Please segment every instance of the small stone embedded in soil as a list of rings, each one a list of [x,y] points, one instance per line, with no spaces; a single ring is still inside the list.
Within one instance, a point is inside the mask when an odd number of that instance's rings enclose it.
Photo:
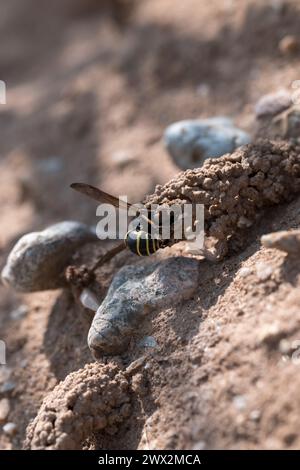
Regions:
[[[153,336],[146,336],[140,340],[139,345],[140,347],[147,348],[158,348],[158,344],[156,340]]]
[[[284,338],[279,343],[279,350],[282,354],[286,354],[290,353],[291,349],[291,345],[290,341]]]
[[[256,273],[259,280],[264,281],[268,280],[272,275],[273,273],[273,267],[263,262],[257,262],[255,268],[256,266]]]
[[[8,399],[6,398],[2,398],[0,401],[0,422],[5,422],[10,412],[10,403]]]
[[[132,376],[140,370],[144,365],[146,360],[146,356],[141,356],[135,360],[128,365],[125,372],[126,376],[128,377]]]
[[[55,156],[51,156],[46,158],[45,158],[38,161],[37,165],[40,170],[45,173],[49,174],[56,174],[62,171],[64,165],[64,161],[63,157]]]
[[[16,386],[15,382],[10,381],[6,381],[8,382],[4,382],[1,386],[0,384],[0,393],[4,394],[12,392],[15,388]]]
[[[239,271],[239,276],[243,278],[244,278],[248,277],[251,273],[252,272],[251,268],[247,267],[242,267]]]
[[[260,417],[261,419],[261,414],[260,410],[256,409],[251,411],[249,416],[252,421],[259,421]]]
[[[251,139],[247,133],[235,127],[233,123],[230,119],[223,117],[216,117],[208,119],[190,120],[182,121],[171,124],[165,131],[164,138],[165,145],[170,155],[178,166],[183,169],[194,168],[201,166],[205,159],[212,157],[219,157],[227,153],[233,152],[239,146],[249,143]]]
[[[25,317],[28,312],[29,309],[28,308],[26,305],[20,305],[20,306],[13,310],[10,314],[10,318],[14,320],[18,320],[23,318],[24,317]]]
[[[247,401],[246,402],[246,397],[243,395],[238,395],[233,398],[233,403],[236,409],[241,411],[241,410],[245,409]]]
[[[255,106],[255,111],[256,117],[260,118],[266,116],[273,116],[283,111],[291,106],[292,102],[291,93],[285,89],[281,89],[273,93],[268,94],[261,97],[258,101]]]
[[[120,151],[115,152],[111,155],[111,159],[113,163],[114,163],[121,168],[123,168],[137,161],[136,157],[129,151],[124,150],[120,150]]]
[[[282,330],[278,324],[274,323],[266,325],[264,325],[260,330],[258,336],[258,343],[263,343],[269,346],[271,346],[278,342],[283,333]]]
[[[80,296],[80,300],[81,302],[84,307],[93,311],[96,312],[99,307],[99,302],[95,295],[90,289],[86,288],[84,289],[83,289]]]
[[[299,50],[299,41],[297,37],[293,35],[290,34],[285,36],[279,41],[278,47],[280,51],[283,55],[292,55],[298,52]]]
[[[2,384],[6,381],[10,379],[12,373],[12,369],[4,365],[1,365],[0,368],[0,384]]]
[[[192,450],[203,450],[205,449],[207,445],[205,441],[199,441],[193,445]]]
[[[23,292],[30,292],[64,287],[66,283],[64,276],[64,271],[76,249],[88,242],[97,240],[96,234],[87,226],[78,222],[66,221],[51,226],[41,232],[34,232],[24,235],[16,244],[9,255],[5,266],[2,272],[2,279],[4,283],[12,286],[15,290]]]
[[[300,229],[294,229],[296,230],[275,232],[261,236],[261,244],[267,248],[274,248],[285,252],[292,256],[300,256]]]
[[[199,263],[192,258],[177,257],[158,262],[150,263],[144,266],[127,266],[121,269],[115,276],[108,291],[107,295],[97,312],[93,320],[88,336],[88,344],[95,357],[100,357],[105,354],[117,354],[125,351],[132,336],[138,331],[145,316],[153,310],[172,305],[189,298],[193,295],[198,285],[199,273]]]
[[[4,424],[3,428],[3,431],[7,436],[12,437],[17,433],[17,425],[15,423],[11,422]]]

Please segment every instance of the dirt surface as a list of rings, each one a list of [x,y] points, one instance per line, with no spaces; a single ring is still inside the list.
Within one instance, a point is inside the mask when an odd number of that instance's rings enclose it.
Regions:
[[[127,194],[129,200],[136,202],[179,173],[162,146],[161,137],[166,126],[179,119],[225,115],[232,117],[239,126],[251,132],[254,128],[253,107],[260,96],[292,83],[300,77],[299,56],[283,54],[277,46],[286,34],[298,34],[300,11],[296,1],[213,0],[207,3],[196,0],[88,1],[55,0],[51,2],[27,0],[6,2],[2,0],[0,65],[1,77],[7,84],[7,104],[0,107],[1,142],[0,149],[1,259],[3,264],[12,246],[21,235],[59,221],[72,219],[96,224],[95,204],[68,189],[72,181],[87,181],[117,195]],[[131,414],[110,434],[100,430],[85,442],[85,448],[109,449],[224,448],[299,448],[299,362],[291,357],[300,338],[299,301],[299,262],[280,252],[260,247],[260,235],[273,231],[300,227],[299,199],[268,210],[263,220],[250,230],[246,248],[216,265],[203,260],[197,296],[176,307],[155,312],[141,328],[126,354],[116,359],[122,369],[145,353],[135,342],[146,335],[153,335],[160,346],[131,377]],[[26,427],[37,414],[42,402],[60,381],[93,360],[87,346],[87,335],[92,315],[76,304],[70,290],[21,295],[1,286],[0,307],[0,336],[7,344],[7,363],[15,389],[0,395],[9,399],[10,407],[8,421],[17,424],[17,433],[12,437],[0,432],[1,449],[22,448]],[[124,264],[146,262],[125,251],[98,273],[99,295],[103,298],[114,273]],[[77,259],[92,262],[98,250],[106,251],[112,244],[100,242],[82,250]],[[181,245],[158,252],[157,259],[182,253]],[[28,308],[22,317],[13,314],[21,304]],[[120,162],[120,155],[126,156],[126,162]]]

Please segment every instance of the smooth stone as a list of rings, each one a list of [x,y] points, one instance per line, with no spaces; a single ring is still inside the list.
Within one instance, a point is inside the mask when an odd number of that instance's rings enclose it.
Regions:
[[[247,401],[245,396],[243,395],[238,395],[233,398],[233,404],[237,410],[241,411],[245,409],[247,404]]]
[[[145,336],[139,343],[138,345],[143,348],[158,348],[158,344],[156,340],[153,336]]]
[[[1,365],[0,370],[0,384],[2,384],[6,381],[9,380],[12,374],[12,370],[8,367],[5,365]]]
[[[300,45],[298,39],[295,35],[289,34],[285,36],[279,41],[278,48],[279,50],[283,55],[288,56],[293,55],[299,52]]]
[[[53,156],[40,160],[38,163],[38,169],[45,173],[57,174],[63,170],[64,161],[62,157],[59,157]]]
[[[0,387],[0,393],[5,394],[5,393],[9,393],[13,391],[15,389],[16,385],[15,383],[11,381],[7,381],[2,385]]]
[[[88,242],[97,240],[96,234],[91,228],[84,224],[72,221],[65,221],[51,226],[43,231],[29,233],[23,236],[16,244],[9,255],[5,266],[1,274],[3,282],[18,291],[23,292],[30,292],[60,288],[66,285],[63,273],[76,249]]]
[[[247,144],[251,141],[250,135],[234,126],[233,121],[225,116],[206,119],[180,121],[172,124],[165,130],[164,137],[164,143],[170,155],[176,164],[182,169],[195,168],[200,167],[207,158],[219,157],[227,153],[231,153],[240,146]]]
[[[10,318],[13,320],[19,320],[26,316],[29,310],[27,306],[25,305],[20,305],[20,306],[13,310],[10,314]]]
[[[17,430],[18,429],[16,424],[12,422],[9,422],[4,425],[2,429],[3,429],[3,431],[7,436],[12,437],[16,434]]]
[[[111,159],[113,163],[115,163],[118,167],[123,168],[135,162],[137,160],[136,159],[133,154],[125,150],[125,151],[120,150],[120,151],[115,152],[111,155]]]
[[[86,288],[84,289],[83,289],[80,295],[80,300],[82,304],[85,308],[89,309],[95,312],[98,310],[100,304],[96,296],[90,289]]]
[[[277,91],[269,94],[267,94],[262,96],[257,102],[255,106],[255,113],[257,118],[260,118],[268,116],[273,116],[280,113],[292,105],[292,100],[291,93],[287,90],[281,89]]]
[[[174,257],[166,260],[152,263],[142,266],[125,266],[115,275],[105,298],[95,315],[88,336],[88,344],[94,356],[99,358],[106,354],[112,355],[121,353],[125,351],[134,332],[138,330],[145,316],[152,311],[173,305],[192,296],[198,287],[199,275],[199,263],[196,259],[181,257]]]
[[[270,265],[263,262],[259,262],[257,263],[256,264],[256,273],[259,280],[264,281],[268,280],[272,275],[274,270],[274,268]]]

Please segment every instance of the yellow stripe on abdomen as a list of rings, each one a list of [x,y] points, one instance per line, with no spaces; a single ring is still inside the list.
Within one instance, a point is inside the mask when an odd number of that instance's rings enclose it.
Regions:
[[[139,256],[143,256],[142,255],[140,251],[140,246],[141,232],[139,232],[137,233],[136,242],[136,247],[137,253]]]
[[[150,251],[149,242],[149,238],[147,234],[146,237],[146,251],[148,256],[152,255],[151,254]]]

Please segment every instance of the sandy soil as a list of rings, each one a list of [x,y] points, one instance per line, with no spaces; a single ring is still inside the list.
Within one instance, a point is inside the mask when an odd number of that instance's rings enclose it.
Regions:
[[[130,201],[139,201],[159,183],[163,183],[179,172],[164,150],[161,139],[164,128],[173,121],[201,116],[227,115],[233,117],[238,125],[251,132],[253,128],[253,106],[260,95],[286,86],[300,77],[299,57],[283,56],[277,44],[285,34],[298,34],[300,11],[296,1],[214,0],[207,2],[196,0],[144,0],[120,5],[119,1],[69,0],[48,2],[28,0],[6,2],[2,1],[0,24],[0,70],[8,88],[7,105],[0,105],[1,140],[0,181],[1,226],[0,245],[2,266],[9,251],[20,235],[61,220],[73,219],[96,224],[95,204],[69,190],[72,181],[87,181],[117,195],[127,194]],[[134,375],[135,396],[131,414],[111,436],[100,432],[89,440],[85,447],[98,449],[233,448],[300,448],[298,424],[300,410],[298,364],[290,359],[291,348],[281,346],[300,340],[299,303],[299,273],[297,260],[287,260],[283,254],[259,247],[259,236],[270,231],[300,226],[299,199],[289,204],[270,210],[262,222],[249,233],[248,245],[244,251],[214,266],[204,261],[197,295],[190,301],[154,314],[137,335],[152,334],[160,347],[148,360],[146,372]],[[17,424],[17,434],[12,438],[0,433],[0,447],[6,449],[22,447],[27,425],[36,415],[43,399],[60,380],[93,360],[87,346],[86,335],[92,318],[74,301],[70,292],[60,291],[21,295],[1,286],[0,307],[0,338],[6,340],[8,364],[16,388],[8,395],[10,406],[9,421]],[[137,262],[131,254],[122,253],[99,274],[103,297],[113,274],[123,264]],[[133,346],[120,360],[126,365],[142,352]],[[26,305],[29,311],[20,319],[13,319],[11,313],[20,305]],[[260,263],[271,268],[269,277],[261,279]],[[116,162],[120,152],[129,155],[126,165]],[[157,255],[164,257],[180,249],[175,247]],[[86,256],[91,259],[95,251],[87,251]]]

